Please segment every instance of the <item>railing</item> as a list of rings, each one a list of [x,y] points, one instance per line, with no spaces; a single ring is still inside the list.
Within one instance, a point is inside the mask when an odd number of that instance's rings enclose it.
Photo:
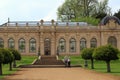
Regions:
[[[15,26],[20,27],[31,26],[35,27],[33,26],[67,26],[71,27],[74,26],[72,27],[77,26],[87,26],[89,25],[85,22],[60,22],[56,21],[56,23],[54,20],[50,21],[46,21],[40,20],[42,21],[27,21],[29,22],[25,21],[20,21],[16,22],[14,21],[8,22],[2,25],[1,24],[1,28],[3,26],[9,26],[10,27]]]
[[[56,27],[56,29],[60,29],[69,28],[74,29],[75,27],[75,30],[77,26],[77,29],[90,29],[90,28],[94,29],[98,29],[98,27],[96,26],[92,26],[88,24],[85,22],[67,22],[53,21],[55,20],[50,21],[46,21],[40,20],[42,21],[10,21],[1,25],[0,24],[0,28],[6,28],[10,29],[19,28],[27,28],[31,29],[36,28],[34,29],[39,29],[39,27],[46,29],[48,29],[52,27]]]

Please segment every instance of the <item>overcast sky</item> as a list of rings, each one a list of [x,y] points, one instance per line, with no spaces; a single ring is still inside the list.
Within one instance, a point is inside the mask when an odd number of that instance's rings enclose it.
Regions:
[[[56,20],[57,16],[56,14],[57,12],[57,8],[65,1],[63,0],[0,0],[0,24],[7,22],[9,16],[11,22],[12,21],[38,21],[42,19],[46,21],[48,21],[54,19]],[[116,12],[119,8],[120,10],[120,0],[109,0],[109,5],[112,9],[113,12]]]

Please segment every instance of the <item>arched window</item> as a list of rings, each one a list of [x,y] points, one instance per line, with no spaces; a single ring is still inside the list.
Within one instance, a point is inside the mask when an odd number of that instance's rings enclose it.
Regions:
[[[72,38],[71,40],[70,38],[70,52],[76,52],[76,40]]]
[[[91,49],[92,48],[96,48],[97,46],[97,42],[96,38],[92,38],[90,42]]]
[[[66,43],[65,39],[61,38],[59,41],[59,51],[61,52],[65,52],[66,48],[65,45],[66,47]]]
[[[80,50],[84,49],[85,47],[86,49],[86,39],[84,38],[83,37],[80,41]]]
[[[0,39],[0,48],[3,48],[4,46],[4,41],[1,37]]]
[[[110,36],[108,39],[108,44],[110,44],[114,46],[115,47],[117,47],[117,40],[114,36]]]
[[[19,51],[21,52],[25,52],[25,40],[23,38],[19,40]]]
[[[30,38],[29,45],[30,45],[29,48],[31,53],[34,52],[36,52],[36,40],[32,38],[31,40]]]
[[[11,48],[15,48],[14,39],[10,38],[8,41],[8,47]]]

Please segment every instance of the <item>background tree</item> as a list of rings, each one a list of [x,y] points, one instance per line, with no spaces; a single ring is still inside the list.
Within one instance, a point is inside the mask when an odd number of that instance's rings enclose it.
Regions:
[[[91,60],[91,69],[94,69],[94,60],[92,56],[94,51],[94,48],[85,48],[84,50],[83,48],[81,55],[83,59],[87,60]]]
[[[107,66],[107,72],[111,72],[110,65],[110,61],[113,60],[117,60],[118,59],[118,55],[119,51],[118,49],[110,45],[105,45],[107,46],[102,46],[97,48],[97,49],[94,50],[93,57],[94,58],[97,60],[102,60],[106,62]]]
[[[19,53],[20,52],[14,49],[9,49],[13,55],[14,56],[13,67],[16,67],[16,60],[21,60],[21,54]]]
[[[65,0],[65,1],[58,9],[57,16],[58,14],[58,19],[62,21],[72,21],[70,20],[75,21],[81,19],[83,17],[88,17],[88,18],[92,16],[92,17],[96,18],[100,18],[100,20],[102,15],[103,18],[103,14],[107,14],[107,12],[110,12],[110,8],[108,6],[108,0],[105,0],[101,2],[97,0]],[[98,16],[99,12],[101,15],[101,16],[99,14]]]
[[[117,12],[113,15],[117,17],[120,19],[120,10],[119,8],[118,12]]]
[[[111,9],[108,5],[108,0],[102,0],[104,1],[99,1],[93,9],[94,9],[93,12],[92,17],[96,17],[94,18],[98,19],[102,20],[105,16],[110,15],[111,15]]]
[[[12,61],[14,60],[14,56],[13,55],[10,51],[11,50],[6,49],[3,49],[2,52],[4,56],[4,59],[3,64],[8,64],[9,62],[10,65],[9,69],[11,72],[12,68]]]
[[[0,75],[2,75],[2,65],[4,58],[3,54],[2,53],[2,49],[0,49]]]

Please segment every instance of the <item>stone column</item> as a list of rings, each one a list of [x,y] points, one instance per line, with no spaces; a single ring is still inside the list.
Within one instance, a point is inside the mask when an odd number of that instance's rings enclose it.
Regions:
[[[90,46],[90,40],[91,39],[87,38],[87,44],[86,42],[87,48],[90,48],[91,44]]]
[[[18,50],[19,50],[19,46],[18,41],[19,40],[18,37],[14,39],[15,41],[15,49]]]
[[[119,34],[116,36],[118,36],[117,40],[117,47],[120,51],[120,45],[119,46],[118,44],[120,44],[120,38]]]
[[[4,41],[4,48],[8,48],[8,37],[5,36]]]
[[[76,53],[79,54],[80,54],[80,42],[79,38],[77,38],[76,43]]]
[[[25,40],[26,44],[25,45],[25,53],[28,54],[29,54],[29,39],[27,37]]]
[[[56,55],[55,52],[56,48],[55,50],[55,40],[51,40],[51,55]]]
[[[69,40],[67,36],[66,37],[66,54],[69,54]]]
[[[44,55],[44,42],[43,37],[40,37],[40,54],[43,55]]]

